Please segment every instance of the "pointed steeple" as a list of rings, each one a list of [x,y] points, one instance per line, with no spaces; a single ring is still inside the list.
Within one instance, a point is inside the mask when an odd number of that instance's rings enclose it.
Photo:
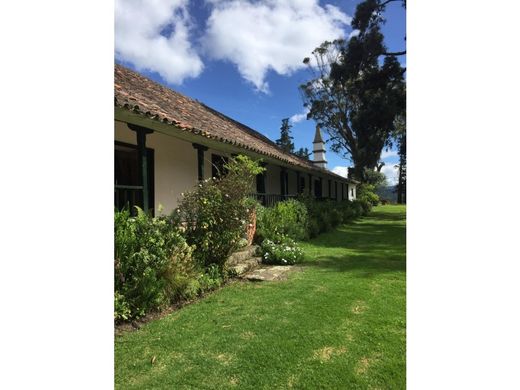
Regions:
[[[326,151],[325,150],[324,143],[319,126],[316,126],[316,131],[313,143],[313,164],[321,168],[327,168],[327,163],[325,155]]]
[[[324,143],[319,126],[316,126],[316,130],[314,139],[313,143]]]

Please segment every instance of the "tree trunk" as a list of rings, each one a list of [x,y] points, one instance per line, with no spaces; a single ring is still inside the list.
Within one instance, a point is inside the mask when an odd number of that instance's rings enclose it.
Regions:
[[[400,159],[399,168],[399,173],[397,189],[397,203],[399,204],[403,204],[403,184],[402,171],[403,165],[402,158]]]

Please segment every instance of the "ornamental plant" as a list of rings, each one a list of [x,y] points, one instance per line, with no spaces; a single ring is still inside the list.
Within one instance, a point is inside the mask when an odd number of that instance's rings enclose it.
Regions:
[[[380,199],[379,197],[375,192],[375,186],[371,184],[368,184],[364,183],[358,186],[358,194],[357,199],[363,201],[370,203],[372,206],[376,206],[380,203]]]
[[[273,240],[265,239],[260,246],[261,254],[263,263],[267,264],[288,265],[292,265],[303,260],[304,255],[302,249],[291,238],[281,235]]]
[[[137,216],[133,218],[128,210],[116,211],[115,216],[114,291],[115,320],[126,320],[132,318],[140,317],[153,310],[158,310],[173,301],[183,287],[183,280],[193,277],[195,273],[195,264],[192,259],[193,247],[187,244],[181,233],[180,229],[167,218],[163,217],[152,217],[137,207]]]
[[[248,197],[252,190],[255,177],[264,171],[260,164],[243,155],[240,155],[230,159],[225,166],[227,174],[220,178],[213,178],[202,181],[191,191],[185,194],[176,211],[172,214],[173,219],[185,227],[184,234],[188,243],[196,248],[193,255],[199,265],[206,268],[212,265],[217,265],[222,270],[226,260],[231,253],[238,248],[250,221],[250,217],[253,207]]]
[[[277,203],[274,207],[264,208],[260,208],[257,217],[257,241],[265,239],[275,240],[279,235],[284,235],[296,240],[304,240],[308,239],[308,214],[307,209],[304,203],[298,200],[292,199]]]

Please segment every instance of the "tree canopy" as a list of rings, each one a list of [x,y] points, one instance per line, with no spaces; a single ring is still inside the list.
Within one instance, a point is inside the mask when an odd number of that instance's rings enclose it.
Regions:
[[[293,138],[291,135],[290,130],[292,126],[289,122],[289,118],[284,118],[281,125],[280,132],[280,138],[276,140],[276,144],[282,148],[285,152],[292,153],[294,152],[294,143],[292,142]]]
[[[306,148],[301,148],[297,150],[294,154],[302,158],[309,160],[310,158],[311,152],[305,147]]]
[[[366,0],[358,4],[351,26],[360,32],[349,40],[326,41],[312,52],[313,60],[305,57],[304,61],[309,67],[313,76],[311,80],[300,86],[305,105],[309,108],[308,119],[314,119],[320,127],[329,134],[331,150],[351,159],[354,165],[354,176],[365,182],[365,172],[377,168],[383,147],[392,144],[392,136],[395,132],[395,118],[404,113],[406,104],[405,70],[396,58],[406,52],[388,52],[381,29],[384,20],[383,13],[388,3],[399,0]]]

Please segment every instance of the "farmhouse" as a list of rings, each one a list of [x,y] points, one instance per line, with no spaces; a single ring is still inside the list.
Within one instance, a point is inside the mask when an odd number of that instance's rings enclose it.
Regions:
[[[177,205],[182,193],[191,189],[198,181],[224,174],[226,159],[237,154],[244,154],[255,159],[262,159],[267,171],[257,177],[256,188],[252,188],[252,195],[265,205],[271,205],[281,200],[300,195],[309,195],[319,199],[328,198],[339,201],[346,199],[352,200],[356,198],[356,181],[344,178],[328,170],[323,139],[317,127],[313,147],[313,162],[283,151],[268,138],[256,131],[195,100],[178,93],[120,65],[115,65],[114,91],[115,95],[115,207],[120,208],[126,205],[137,205],[145,209],[157,210],[160,204],[163,208],[163,213],[170,213]]]

